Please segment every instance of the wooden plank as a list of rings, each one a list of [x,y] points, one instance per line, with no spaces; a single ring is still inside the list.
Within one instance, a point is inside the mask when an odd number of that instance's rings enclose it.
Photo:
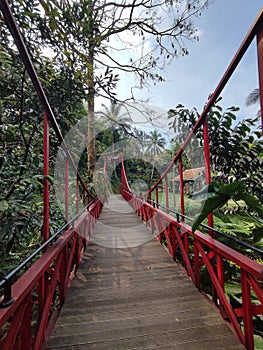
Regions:
[[[150,349],[173,349],[177,350],[216,349],[240,350],[244,348],[232,333],[226,324],[214,309],[193,285],[181,266],[175,263],[165,250],[150,234],[146,227],[140,223],[139,235],[144,234],[148,239],[141,239],[134,230],[138,227],[138,219],[120,198],[111,197],[109,202],[102,215],[108,221],[96,227],[93,237],[102,238],[101,245],[96,244],[97,239],[88,247],[82,264],[70,290],[47,349],[105,349],[109,350]],[[117,212],[119,207],[125,214],[125,219],[129,224],[127,230],[123,224],[118,227],[116,223],[121,220],[121,213]],[[114,239],[103,239],[112,234],[110,228],[112,218],[114,229]],[[103,243],[115,241],[116,246],[110,248]],[[134,218],[136,226],[131,226]],[[103,227],[107,232],[99,232]],[[125,237],[125,246],[121,244]]]

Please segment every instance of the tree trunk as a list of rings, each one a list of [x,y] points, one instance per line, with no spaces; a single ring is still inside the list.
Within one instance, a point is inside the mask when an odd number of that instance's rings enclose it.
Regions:
[[[93,176],[94,171],[96,162],[95,136],[95,115],[94,92],[95,92],[94,85],[94,51],[92,46],[91,48],[91,43],[89,50],[89,60],[88,67],[89,71],[88,94],[88,122],[87,145],[87,159],[88,165],[87,163],[88,168],[89,176]]]
[[[153,159],[152,168],[151,175],[151,179],[150,179],[152,183],[153,175],[154,175],[155,163]]]
[[[88,123],[87,144],[87,152],[88,168],[89,174],[92,178],[94,172],[96,160],[95,138],[95,126],[94,105],[94,97],[88,101]]]

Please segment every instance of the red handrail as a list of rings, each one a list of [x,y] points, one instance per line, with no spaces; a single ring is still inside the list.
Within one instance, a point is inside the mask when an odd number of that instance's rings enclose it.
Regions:
[[[212,297],[222,316],[230,322],[232,328],[239,339],[249,350],[254,349],[253,325],[253,316],[263,314],[263,269],[261,265],[212,238],[214,230],[209,230],[210,237],[199,231],[193,233],[190,227],[183,222],[179,222],[179,214],[177,220],[159,209],[158,196],[158,185],[163,181],[174,164],[179,161],[179,171],[181,198],[181,217],[184,218],[183,168],[182,163],[182,155],[194,134],[203,126],[204,152],[206,171],[206,184],[211,183],[208,125],[209,120],[208,114],[235,70],[254,38],[257,37],[258,64],[261,111],[263,111],[263,9],[262,9],[239,48],[199,118],[174,157],[161,176],[145,195],[149,201],[154,190],[156,192],[156,201],[147,203],[134,195],[129,187],[125,170],[124,163],[122,163],[122,195],[130,204],[141,218],[148,226],[152,233],[155,233],[161,243],[165,243],[169,252],[174,259],[180,260],[195,285],[202,291],[200,274],[201,268],[205,267],[210,276]],[[241,270],[240,286],[242,293],[242,304],[238,307],[232,306],[225,293],[224,271],[224,262],[229,262]],[[211,214],[208,218],[209,227],[213,227],[213,219]],[[244,324],[244,333],[238,321],[241,317]],[[252,291],[258,300],[256,305],[252,300]],[[262,114],[262,131],[263,129],[263,112]],[[167,199],[167,185],[165,190]]]
[[[79,173],[70,151],[64,139],[33,64],[7,0],[0,0],[0,7],[8,27],[14,39],[27,71],[37,92],[44,109],[44,189],[43,236],[44,244],[19,266],[7,275],[0,283],[0,288],[4,290],[4,298],[1,297],[0,310],[0,348],[4,350],[21,349],[42,349],[52,330],[59,312],[64,302],[69,282],[73,277],[80,263],[84,251],[89,241],[91,233],[102,208],[102,202],[91,193]],[[83,191],[84,207],[81,212],[53,236],[49,238],[49,127],[49,121],[53,128],[57,138],[61,143],[62,147],[66,154],[65,163],[69,162],[76,174],[76,195],[78,198],[78,185],[82,185]],[[37,254],[43,254],[12,286],[12,280],[21,269],[26,267]],[[69,220],[68,213],[69,200],[67,167],[66,165],[65,182],[65,210],[67,222]],[[89,205],[84,200],[87,193]],[[79,206],[77,197],[76,198],[76,210]]]
[[[91,233],[102,208],[102,203],[98,200],[90,206],[74,224],[74,228],[70,228],[61,236],[57,240],[18,280],[12,287],[12,297],[14,302],[6,308],[0,308],[0,329],[2,334],[0,338],[0,346],[1,350],[11,350],[42,349],[51,334],[60,310],[64,302],[70,280],[73,278],[81,261],[83,251],[89,241]]]
[[[180,161],[179,160],[192,137],[197,131],[204,123],[211,109],[220,95],[222,91],[231,77],[254,38],[257,37],[258,66],[259,73],[260,89],[260,96],[261,110],[263,111],[263,9],[262,9],[255,20],[232,60],[223,76],[217,86],[214,92],[209,99],[203,111],[195,124],[175,156],[157,181],[149,190],[146,195],[149,195],[160,183],[168,173],[176,161]],[[206,160],[206,166],[210,168],[210,162],[208,158]],[[207,181],[209,184],[209,178],[210,174],[207,174]],[[263,113],[262,114],[262,133],[263,131]],[[208,143],[204,143],[204,148],[208,147]]]
[[[232,329],[240,341],[250,350],[254,350],[253,323],[253,316],[259,315],[263,314],[263,291],[262,287],[263,279],[263,269],[262,265],[199,231],[192,233],[191,227],[183,222],[180,222],[166,213],[137,197],[129,191],[123,189],[122,194],[142,220],[144,221],[152,233],[157,237],[161,244],[166,244],[169,254],[176,260],[180,261],[185,268],[188,275],[199,290],[205,292],[202,287],[200,274],[201,268],[205,267],[210,275],[211,283],[211,289],[213,292],[213,300],[223,318],[228,321]],[[224,278],[226,261],[237,267],[241,272],[241,277],[239,282],[239,286],[242,293],[242,301],[240,306],[235,306],[230,303],[225,292],[225,283]],[[238,320],[242,318],[244,325],[244,331],[243,333]],[[252,297],[252,290],[257,299],[256,302]]]

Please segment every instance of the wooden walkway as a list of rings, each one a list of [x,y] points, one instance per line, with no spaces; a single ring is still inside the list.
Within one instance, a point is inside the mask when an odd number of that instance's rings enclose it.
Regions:
[[[131,211],[129,205],[117,196],[112,196],[104,209],[93,234],[94,240],[88,247],[82,264],[70,289],[53,334],[46,349],[74,349],[126,350],[131,349],[144,350],[148,349],[201,350],[224,349],[233,350],[244,349],[225,323],[214,309],[193,285],[180,265],[176,264],[156,239],[152,239],[147,229]]]

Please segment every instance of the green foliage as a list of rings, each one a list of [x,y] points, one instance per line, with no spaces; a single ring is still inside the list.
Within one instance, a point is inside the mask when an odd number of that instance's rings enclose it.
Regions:
[[[260,249],[263,249],[263,224],[258,222],[258,220],[253,218],[251,215],[249,217],[244,209],[235,209],[234,213],[229,214],[229,209],[226,207],[221,209],[217,209],[214,213],[214,226],[220,231],[228,235],[236,238],[241,241],[246,242]],[[222,237],[222,242],[227,242],[227,244],[237,250],[236,244]],[[243,253],[247,254],[247,251],[243,250]],[[239,251],[241,248],[239,246]]]
[[[247,193],[247,187],[244,181],[237,181],[227,184],[217,182],[213,182],[209,185],[207,189],[208,193],[208,197],[203,203],[201,213],[196,217],[192,226],[193,233],[203,220],[213,211],[220,208],[224,205],[231,199],[237,203],[238,201],[243,200],[249,208],[251,210],[255,213],[261,216],[263,215],[263,207],[261,202],[255,197]]]
[[[131,183],[137,180],[141,180],[148,184],[149,187],[150,183],[150,182],[152,170],[152,165],[142,159],[127,159],[125,162],[125,168],[129,183]],[[156,175],[158,176],[157,178],[160,176]]]
[[[249,118],[241,121],[235,124],[236,118],[237,107],[229,107],[225,112],[219,104],[221,97],[210,111],[208,118],[208,124],[210,144],[210,155],[213,177],[214,180],[226,183],[229,183],[234,180],[245,180],[248,187],[248,191],[262,200],[262,180],[263,176],[262,159],[263,155],[262,136],[259,126],[259,118]],[[200,115],[194,107],[191,111],[187,109],[182,105],[178,105],[175,109],[171,109],[168,113],[168,117],[172,119],[170,125],[178,136],[180,141],[185,140],[186,136],[194,125]],[[198,158],[199,153],[194,154],[203,144],[203,132],[201,127],[190,141],[190,146],[193,151],[192,160],[197,160],[197,164],[202,164]]]
[[[188,135],[191,129],[199,117],[198,111],[194,108],[190,110],[186,108],[181,104],[178,104],[175,109],[170,109],[168,112],[168,117],[171,121],[169,123],[170,128],[174,130],[175,134],[174,138],[180,145],[184,142]],[[196,135],[190,139],[187,149],[183,154],[183,159],[187,166],[186,157],[186,153],[191,159],[191,167],[194,168],[199,167],[203,162],[203,154],[200,150],[202,135],[199,130]],[[189,159],[188,164],[189,166]]]
[[[62,1],[58,0],[46,1],[12,0],[11,4],[19,26],[37,63],[41,63],[42,51],[51,52],[53,64],[59,67],[63,66],[71,72],[74,81],[87,103],[89,123],[87,139],[87,159],[90,175],[93,173],[96,159],[94,131],[94,102],[95,96],[102,96],[113,100],[117,100],[115,89],[119,80],[119,71],[132,74],[137,78],[141,87],[151,80],[155,84],[164,80],[162,73],[164,66],[174,58],[180,55],[187,55],[188,51],[184,44],[186,40],[197,40],[197,32],[192,18],[198,18],[210,3],[210,0],[192,0],[184,1],[180,4],[176,1],[167,1],[154,3],[150,0],[133,2],[127,1],[98,1],[82,0]],[[150,50],[143,49],[147,40],[151,41]],[[139,40],[127,40],[126,37],[135,37]],[[164,20],[167,25],[164,31],[163,27]],[[121,50],[126,52],[122,55],[118,54]],[[41,77],[43,82],[47,81],[46,77]],[[141,50],[133,49],[141,45]]]
[[[152,80],[156,82],[164,80],[158,72],[163,65],[179,55],[187,55],[188,51],[185,46],[185,40],[197,40],[196,28],[192,18],[197,17],[209,6],[210,0],[194,0],[184,1],[180,4],[176,1],[162,2],[154,4],[149,0],[132,3],[128,1],[118,2],[80,0],[76,1],[63,1],[57,0],[47,1],[11,0],[19,25],[23,31],[29,31],[33,47],[50,47],[57,57],[62,57],[69,66],[74,65],[76,73],[84,85],[89,86],[89,80],[94,78],[95,92],[114,97],[114,89],[118,80],[118,71],[121,70],[138,75],[141,84],[148,80]],[[132,37],[137,37],[142,46],[149,36],[152,40],[152,50],[142,50],[143,54],[138,56],[138,50],[134,50],[134,44],[126,41],[120,36],[123,32]],[[127,55],[118,55],[120,49],[125,49]],[[167,27],[164,32],[162,26],[163,20],[166,20]],[[129,16],[124,15],[125,9],[129,12]],[[169,36],[169,40],[165,39]]]
[[[109,181],[108,177],[103,170],[98,170],[94,172],[93,180],[89,185],[91,189],[97,196],[103,200],[106,200],[110,194]]]
[[[203,201],[192,227],[193,231],[206,219],[209,213],[214,212],[214,227],[220,231],[262,249],[263,229],[262,217],[263,213],[262,202],[262,180],[263,176],[262,159],[263,154],[262,139],[258,118],[246,119],[236,123],[238,107],[230,107],[225,112],[219,104],[220,98],[208,114],[208,124],[210,144],[210,155],[213,183],[202,190],[207,193],[207,199]],[[200,115],[195,108],[189,110],[179,104],[175,109],[169,111],[168,115],[171,120],[170,124],[180,141],[184,141],[188,132],[194,125]],[[201,127],[190,141],[190,146],[193,150],[203,146],[203,131]],[[236,243],[224,237],[216,237],[222,242],[252,257],[257,258],[247,248],[237,247]]]
[[[159,155],[164,148],[166,141],[162,134],[156,130],[153,130],[152,132],[151,130],[148,136],[148,139],[146,152],[153,156]]]
[[[249,106],[253,104],[258,104],[259,106],[260,102],[260,92],[259,88],[257,88],[253,90],[248,96],[246,100],[246,105]],[[256,116],[261,117],[262,113],[261,115],[261,109],[259,109]]]
[[[0,62],[1,66],[0,75],[0,214],[1,227],[0,232],[0,276],[4,274],[23,260],[42,243],[43,208],[43,112],[40,102],[18,54],[8,30],[1,16],[0,37]],[[84,93],[72,69],[63,63],[46,57],[39,51],[41,46],[40,36],[35,23],[41,14],[38,1],[27,1],[21,2],[12,1],[13,7],[18,21],[33,57],[34,63],[63,133],[67,132],[74,123],[86,113],[82,100]],[[53,234],[65,221],[57,205],[52,185],[52,173],[57,152],[58,143],[51,128],[50,133],[50,168],[51,174],[48,178],[50,185],[51,216],[50,221],[50,233]]]

